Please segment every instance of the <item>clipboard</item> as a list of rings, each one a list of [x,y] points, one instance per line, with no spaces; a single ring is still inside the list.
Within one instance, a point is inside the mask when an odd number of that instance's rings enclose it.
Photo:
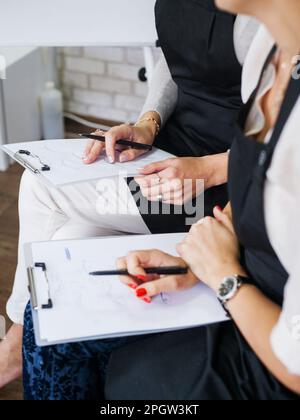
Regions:
[[[151,163],[171,158],[175,156],[155,148],[135,160],[131,162],[109,164],[105,156],[100,156],[98,160],[92,164],[88,165],[84,164],[82,159],[88,140],[83,139],[53,140],[46,140],[30,142],[9,144],[2,146],[2,150],[8,154],[13,159],[36,176],[46,185],[58,188],[68,185],[85,182],[99,180],[105,178],[120,177],[124,178],[139,175],[139,169]]]
[[[46,346],[64,343],[138,335],[143,335],[192,328],[213,323],[228,321],[226,314],[212,291],[200,283],[192,289],[183,292],[170,294],[162,294],[154,298],[151,305],[139,300],[131,289],[121,283],[117,277],[103,278],[92,278],[87,274],[96,268],[105,269],[115,268],[116,259],[134,249],[153,249],[158,247],[163,251],[176,256],[175,245],[184,238],[185,234],[167,234],[163,235],[131,236],[94,238],[79,240],[40,242],[25,245],[25,260],[27,271],[36,342],[38,346]]]

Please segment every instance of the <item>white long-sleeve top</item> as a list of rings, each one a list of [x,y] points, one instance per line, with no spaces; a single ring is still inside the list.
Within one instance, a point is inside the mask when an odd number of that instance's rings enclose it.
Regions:
[[[154,111],[158,112],[164,125],[173,112],[177,104],[178,92],[178,88],[172,77],[164,55],[162,55],[157,64],[152,78],[148,95],[142,111],[141,115],[149,111]],[[258,22],[251,18],[244,16],[238,16],[235,23],[234,30],[234,43],[237,57],[241,64],[243,63],[253,39],[257,31],[259,25]]]
[[[278,323],[272,333],[271,340],[272,348],[279,359],[288,369],[292,374],[300,375],[300,217],[300,138],[300,97],[281,135],[268,171],[265,185],[264,198],[265,215],[268,233],[273,247],[279,258],[289,275],[289,279],[285,289],[283,309]],[[261,27],[257,34],[249,51],[244,65],[242,81],[242,96],[245,103],[248,99],[258,83],[263,66],[273,45],[274,41],[265,27]],[[258,100],[274,85],[276,75],[274,65],[270,63],[264,74],[257,98],[249,115],[246,125],[246,133],[253,135],[260,132],[264,126],[264,117]],[[269,134],[265,141],[271,139]]]

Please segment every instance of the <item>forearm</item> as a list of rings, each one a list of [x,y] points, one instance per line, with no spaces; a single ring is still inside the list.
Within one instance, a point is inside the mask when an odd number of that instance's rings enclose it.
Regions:
[[[150,111],[155,111],[159,116],[161,121],[160,122],[162,126],[164,125],[176,107],[178,95],[178,88],[173,80],[165,58],[166,57],[162,56],[156,66],[151,82],[148,95],[141,114],[142,116]]]
[[[197,173],[196,175],[196,179],[200,179],[204,172],[206,175],[205,180],[205,189],[207,189],[227,183],[228,177],[228,153],[222,153],[214,155],[197,158],[196,157],[197,165],[195,165]]]
[[[277,358],[271,346],[271,334],[278,321],[281,312],[281,308],[266,297],[254,286],[244,285],[233,300],[228,303],[229,310],[234,321],[249,344],[255,353],[272,374],[283,384],[288,388],[293,391],[300,394],[300,376],[290,375],[286,368]]]

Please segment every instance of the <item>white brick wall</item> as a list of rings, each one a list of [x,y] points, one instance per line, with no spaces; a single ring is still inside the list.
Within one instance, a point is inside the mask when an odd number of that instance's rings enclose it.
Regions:
[[[85,47],[59,48],[58,58],[61,85],[64,95],[65,111],[88,115],[101,119],[133,122],[138,118],[146,96],[148,88],[147,83],[143,83],[138,80],[138,72],[144,65],[143,50],[138,48],[121,48]],[[160,52],[155,51],[158,57]]]
[[[103,75],[105,72],[105,65],[103,62],[84,58],[78,57],[70,57],[66,56],[65,59],[65,70],[70,71],[72,71],[80,73],[80,72],[88,74],[98,74]]]

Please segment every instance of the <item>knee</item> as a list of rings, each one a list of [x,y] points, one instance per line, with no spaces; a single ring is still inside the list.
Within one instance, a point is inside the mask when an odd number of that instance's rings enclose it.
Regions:
[[[37,178],[35,175],[28,170],[25,170],[21,178],[20,188],[23,189],[31,189],[38,183]]]
[[[20,184],[20,195],[25,194],[34,194],[39,196],[41,192],[44,188],[43,184],[40,182],[39,178],[28,170],[25,170],[22,176]]]

